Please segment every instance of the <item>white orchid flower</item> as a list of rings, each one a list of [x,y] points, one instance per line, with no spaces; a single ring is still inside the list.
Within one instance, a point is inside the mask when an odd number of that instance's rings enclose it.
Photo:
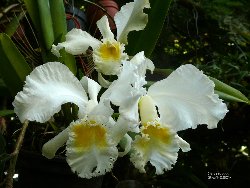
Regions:
[[[214,91],[214,83],[204,74],[192,65],[183,65],[177,69],[168,77],[151,85],[147,90],[142,87],[145,83],[145,59],[137,58],[137,65],[125,62],[124,61],[122,73],[118,76],[118,80],[113,82],[108,90],[114,91],[109,93],[111,102],[119,107],[120,113],[126,118],[138,123],[141,121],[140,134],[137,136],[132,144],[131,160],[134,164],[141,172],[145,172],[144,166],[149,162],[156,168],[156,173],[161,174],[168,169],[176,162],[179,148],[185,151],[190,150],[189,144],[182,139],[177,135],[177,131],[184,130],[190,128],[196,128],[198,124],[207,124],[209,128],[216,128],[219,121],[223,119],[228,110],[226,106]],[[138,112],[140,110],[140,119]],[[116,88],[115,90],[111,88]]]
[[[149,161],[156,169],[156,174],[158,175],[164,173],[164,170],[170,170],[173,164],[177,161],[179,148],[181,148],[184,153],[190,150],[189,144],[180,137],[177,134],[174,130],[159,117],[158,118],[157,110],[153,101],[152,98],[146,95],[146,96],[141,97],[139,104],[140,117],[142,126],[140,128],[140,135],[136,136],[134,141],[132,144],[131,158],[130,159],[134,165],[140,172],[145,173],[145,166]]]
[[[117,145],[121,139],[126,139],[125,150],[121,155],[126,154],[130,149],[131,140],[125,135],[127,130],[126,125],[121,117],[116,123],[112,118],[113,111],[110,106],[109,101],[104,99],[98,104],[97,96],[102,86],[92,80],[84,76],[80,82],[66,66],[58,62],[49,62],[34,69],[27,78],[23,90],[17,94],[13,103],[14,109],[21,122],[26,120],[39,122],[43,123],[49,120],[56,113],[60,111],[62,104],[70,102],[76,104],[79,108],[79,120],[73,122],[64,130],[44,145],[42,151],[44,156],[48,158],[53,158],[57,150],[67,142],[66,147],[66,159],[71,169],[81,177],[88,178],[104,174],[112,169],[114,163],[119,155]],[[85,91],[89,92],[87,96]]]
[[[69,53],[75,55],[85,54],[87,49],[92,46],[93,52],[93,60],[95,64],[95,68],[99,73],[100,80],[103,80],[101,73],[107,75],[117,75],[119,72],[121,67],[122,61],[128,59],[128,55],[124,52],[125,48],[124,47],[127,42],[127,36],[129,32],[134,30],[138,31],[144,29],[147,23],[148,17],[143,11],[144,8],[150,8],[149,0],[136,0],[133,2],[127,3],[126,5],[122,6],[120,11],[115,15],[114,19],[117,29],[117,35],[116,40],[110,29],[107,16],[103,16],[97,23],[97,27],[98,27],[103,37],[101,41],[93,37],[86,32],[79,29],[73,29],[67,33],[66,37],[66,41],[52,46],[52,51],[55,55],[59,57],[60,55],[59,51],[63,48]]]

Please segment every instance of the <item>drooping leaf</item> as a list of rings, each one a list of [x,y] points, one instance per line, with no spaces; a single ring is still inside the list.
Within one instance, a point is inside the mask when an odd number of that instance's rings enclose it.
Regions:
[[[0,117],[3,117],[9,115],[15,114],[14,110],[0,110]]]
[[[10,91],[13,97],[14,96],[15,96],[17,92],[21,90],[23,86],[25,78],[31,71],[31,69],[27,63],[24,58],[15,45],[9,37],[9,36],[1,32],[0,37],[0,73],[6,85]]]
[[[151,7],[148,12],[148,22],[146,27],[144,30],[137,32],[132,32],[129,34],[128,41],[128,45],[126,49],[129,55],[134,55],[140,51],[144,51],[146,56],[146,57],[150,57],[151,54],[154,49],[154,48],[159,37],[164,24],[165,18],[168,12],[171,2],[171,0],[150,0],[150,5]]]
[[[227,101],[243,102],[246,103],[250,104],[250,102],[248,98],[238,90],[218,80],[214,78],[210,77],[210,78],[215,84],[215,90],[216,92],[220,97],[221,98]]]

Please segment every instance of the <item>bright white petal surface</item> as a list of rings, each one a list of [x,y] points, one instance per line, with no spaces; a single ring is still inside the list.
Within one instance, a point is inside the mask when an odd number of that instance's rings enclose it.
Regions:
[[[73,172],[77,173],[79,177],[86,178],[90,178],[105,174],[107,172],[111,171],[112,167],[118,156],[118,151],[115,144],[112,140],[112,136],[109,134],[109,130],[106,126],[101,123],[94,120],[82,120],[74,122],[70,125],[69,138],[67,145],[67,161]]]
[[[205,75],[195,67],[192,65],[183,65],[174,71],[170,76],[163,80],[157,82],[148,88],[148,95],[152,97],[159,110],[160,116],[163,122],[167,124],[172,126],[175,131],[183,130],[189,128],[196,128],[198,124],[207,124],[209,128],[216,128],[219,120],[223,119],[228,110],[226,106],[218,96],[217,94],[214,94],[214,83]]]
[[[180,147],[179,142],[179,138],[176,133],[172,132],[169,128],[154,122],[148,124],[148,126],[144,126],[141,131],[142,135],[136,137],[132,146],[131,160],[134,165],[140,172],[145,173],[145,167],[148,162],[150,162],[152,166],[156,168],[156,175],[163,174],[165,170],[170,170],[177,160],[178,156],[178,152]]]
[[[80,81],[82,85],[85,90],[89,95],[90,100],[92,100],[97,101],[97,97],[99,92],[101,88],[101,87],[98,83],[91,79],[85,76],[80,80]]]
[[[99,20],[98,20],[96,24],[97,24],[97,26],[101,33],[104,39],[105,38],[110,39],[114,39],[114,36],[109,26],[109,24],[107,16],[106,15],[104,16]]]
[[[136,72],[137,67],[136,65],[129,62],[124,62],[123,65],[123,69],[118,78],[116,81],[113,81],[109,88],[105,91],[101,98],[101,100],[108,98],[111,102],[117,106],[119,106],[119,113],[123,115],[126,118],[135,121],[139,122],[138,106],[138,102],[141,96],[145,94],[146,90],[138,85],[145,84],[145,80],[141,79],[141,77],[137,75],[137,70]]]
[[[150,5],[148,0],[136,0],[133,2],[127,3],[126,5],[122,6],[120,11],[115,15],[114,19],[116,24],[117,30],[117,40],[125,44],[127,44],[127,36],[130,31],[138,31],[144,29],[148,21],[148,17],[147,14],[143,13],[143,9],[146,8],[150,8]]]
[[[53,138],[44,144],[42,148],[42,155],[49,159],[50,159],[54,158],[55,154],[59,148],[63,146],[67,141],[68,139],[68,129],[65,129]]]
[[[30,121],[35,121],[43,123],[47,121],[56,113],[60,111],[62,104],[69,102],[76,104],[79,108],[79,113],[84,113],[85,107],[88,100],[87,96],[80,82],[66,66],[58,62],[49,62],[34,69],[29,76],[27,76],[25,84],[23,90],[17,94],[13,103],[14,110],[21,122],[24,122],[26,119]]]
[[[154,64],[153,63],[150,59],[146,58],[144,54],[144,51],[142,51],[138,53],[129,61],[132,63],[138,66],[137,70],[139,71],[138,73],[140,76],[144,78],[146,73],[146,70],[150,70],[152,74],[155,68]]]
[[[52,46],[52,53],[58,57],[60,57],[60,53],[59,51],[64,48],[65,48],[65,51],[73,55],[77,55],[84,54],[89,47],[91,47],[94,49],[99,45],[100,45],[101,42],[93,37],[88,33],[80,29],[76,29],[74,28],[66,34],[66,41]]]

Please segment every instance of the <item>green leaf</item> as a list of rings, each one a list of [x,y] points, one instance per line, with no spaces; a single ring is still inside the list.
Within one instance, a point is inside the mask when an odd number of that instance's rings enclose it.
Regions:
[[[4,32],[9,36],[11,36],[15,33],[17,29],[20,25],[20,20],[25,16],[25,12],[21,12],[18,16],[13,17],[13,18],[7,26]]]
[[[211,77],[209,77],[215,84],[215,91],[220,97],[221,98],[227,101],[243,102],[249,104],[250,104],[250,102],[248,98],[246,96],[236,89],[216,79]]]
[[[52,22],[54,34],[55,41],[56,43],[65,41],[65,36],[67,32],[66,16],[65,12],[64,1],[62,0],[49,0],[50,5],[50,9]]]
[[[0,117],[3,117],[9,115],[15,114],[14,110],[0,110]]]
[[[31,72],[31,69],[27,63],[24,58],[15,45],[9,37],[9,36],[1,32],[0,37],[0,73],[6,85],[10,91],[13,97],[14,96],[22,89],[26,76]]]
[[[45,41],[45,46],[47,50],[50,50],[52,45],[54,41],[54,34],[52,20],[51,16],[49,0],[37,0],[39,14],[41,30],[40,32],[42,32],[44,43]]]
[[[171,2],[171,0],[150,0],[150,4],[151,8],[149,9],[148,18],[148,22],[146,27],[144,30],[137,32],[132,32],[129,34],[128,41],[128,45],[126,49],[129,55],[134,55],[140,51],[144,51],[146,56],[146,57],[150,57],[151,54],[154,49],[164,24],[165,18],[168,12]]]
[[[64,2],[63,0],[50,0],[50,7],[51,15],[53,26],[54,36],[55,40],[54,43],[57,43],[65,41],[65,36],[67,32],[66,15],[65,11]],[[61,58],[60,56],[59,61],[63,63],[64,63],[75,75],[77,71],[76,64],[74,56],[64,51],[64,52],[61,53]]]
[[[50,50],[53,43],[57,43],[65,40],[65,36],[67,32],[66,15],[65,13],[64,2],[63,0],[40,0],[36,1],[30,0],[24,0],[26,6],[28,11],[37,31],[38,31],[38,36],[41,43],[43,60],[44,62],[51,61],[58,61],[57,57],[52,54]],[[64,63],[75,75],[77,71],[76,64],[74,56],[65,52],[65,53],[61,54],[62,57],[59,58],[59,61]],[[44,47],[45,45],[45,49],[43,49]]]

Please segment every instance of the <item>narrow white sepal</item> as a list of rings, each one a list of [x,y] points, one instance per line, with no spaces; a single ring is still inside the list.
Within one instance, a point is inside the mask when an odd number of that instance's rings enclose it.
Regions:
[[[103,38],[110,39],[114,39],[114,36],[109,26],[109,24],[108,19],[106,15],[104,15],[101,19],[96,22],[97,26],[101,33],[103,37]]]
[[[69,131],[67,127],[66,129],[65,129],[53,138],[44,144],[42,148],[42,155],[49,159],[51,159],[55,157],[55,154],[60,147],[61,147],[67,142],[68,138],[68,131]]]
[[[121,147],[125,150],[123,152],[119,152],[119,157],[121,157],[125,156],[129,152],[131,148],[132,138],[127,134],[125,134],[125,135],[120,142]]]

